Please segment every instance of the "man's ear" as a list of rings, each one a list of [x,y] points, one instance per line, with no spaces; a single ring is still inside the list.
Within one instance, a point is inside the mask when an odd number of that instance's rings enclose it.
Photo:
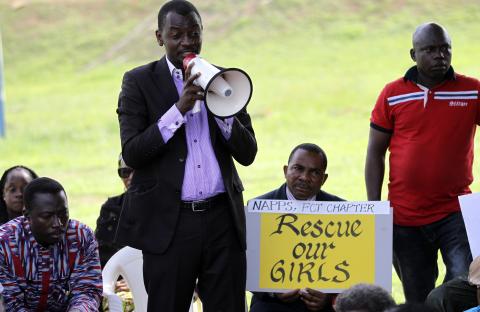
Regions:
[[[159,45],[159,46],[163,46],[164,43],[162,37],[161,32],[160,30],[156,30],[155,33],[156,38]]]
[[[287,176],[288,166],[286,165],[283,166],[284,175],[285,179]]]
[[[410,48],[410,54],[411,58],[415,63],[416,61],[415,50],[412,48],[411,50]]]
[[[326,173],[325,172],[323,179],[323,181],[321,185],[323,186],[324,182],[325,183],[328,178],[328,174]]]

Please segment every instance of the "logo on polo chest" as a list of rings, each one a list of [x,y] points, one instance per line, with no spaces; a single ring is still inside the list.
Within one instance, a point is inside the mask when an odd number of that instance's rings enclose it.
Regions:
[[[469,102],[459,101],[450,101],[449,104],[450,107],[467,107],[468,103]]]
[[[479,90],[464,90],[462,91],[439,91],[435,92],[434,99],[437,100],[445,100],[449,102],[448,107],[462,107],[467,108],[469,100],[478,100]]]

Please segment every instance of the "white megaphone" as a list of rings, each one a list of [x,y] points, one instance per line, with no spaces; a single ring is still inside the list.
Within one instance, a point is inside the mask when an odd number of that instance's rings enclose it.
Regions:
[[[204,100],[205,104],[209,111],[216,116],[221,117],[230,117],[235,115],[247,105],[250,100],[252,93],[252,83],[250,78],[243,70],[236,68],[219,69],[209,63],[196,54],[192,53],[184,56],[183,65],[185,70],[191,62],[195,62],[191,70],[191,76],[199,72],[202,74],[194,82],[205,90]],[[199,110],[197,102],[196,107],[192,110]]]

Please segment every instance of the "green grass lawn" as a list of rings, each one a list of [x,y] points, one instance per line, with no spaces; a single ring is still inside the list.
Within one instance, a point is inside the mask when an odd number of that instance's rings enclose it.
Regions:
[[[325,149],[329,158],[329,179],[324,188],[328,191],[350,200],[366,200],[363,173],[370,113],[377,96],[384,84],[401,76],[412,63],[408,54],[412,32],[417,25],[426,21],[437,21],[447,27],[453,40],[453,65],[457,71],[480,78],[479,50],[480,16],[477,1],[396,1],[308,0],[220,1],[195,1],[204,19],[204,47],[202,53],[207,60],[220,65],[244,68],[254,81],[254,94],[249,108],[258,140],[259,151],[254,165],[239,168],[246,190],[245,199],[264,193],[283,183],[282,167],[292,147],[300,143],[310,141],[318,144]],[[122,186],[116,174],[116,160],[120,147],[118,125],[115,109],[122,76],[125,71],[163,55],[154,40],[155,18],[160,4],[156,1],[113,0],[109,1],[25,1],[25,7],[14,7],[11,1],[2,0],[0,4],[0,28],[3,36],[6,90],[6,138],[0,140],[0,169],[20,163],[31,167],[40,175],[53,177],[63,182],[69,196],[72,217],[83,221],[93,227],[101,205],[107,196],[122,192]],[[404,301],[397,277],[392,290],[397,301]],[[475,180],[472,191],[480,191],[479,183]],[[480,167],[475,161],[475,176]]]

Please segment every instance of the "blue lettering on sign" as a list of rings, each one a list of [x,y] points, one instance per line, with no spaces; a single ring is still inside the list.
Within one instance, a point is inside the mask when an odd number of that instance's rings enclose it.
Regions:
[[[255,211],[271,211],[288,212],[292,212],[296,211],[296,208],[292,206],[292,202],[288,201],[280,200],[277,201],[273,200],[255,200],[253,203],[252,210]]]
[[[326,208],[327,212],[332,213],[374,213],[374,204],[372,203],[354,203],[344,202],[340,202],[338,203],[332,203],[328,204]]]

